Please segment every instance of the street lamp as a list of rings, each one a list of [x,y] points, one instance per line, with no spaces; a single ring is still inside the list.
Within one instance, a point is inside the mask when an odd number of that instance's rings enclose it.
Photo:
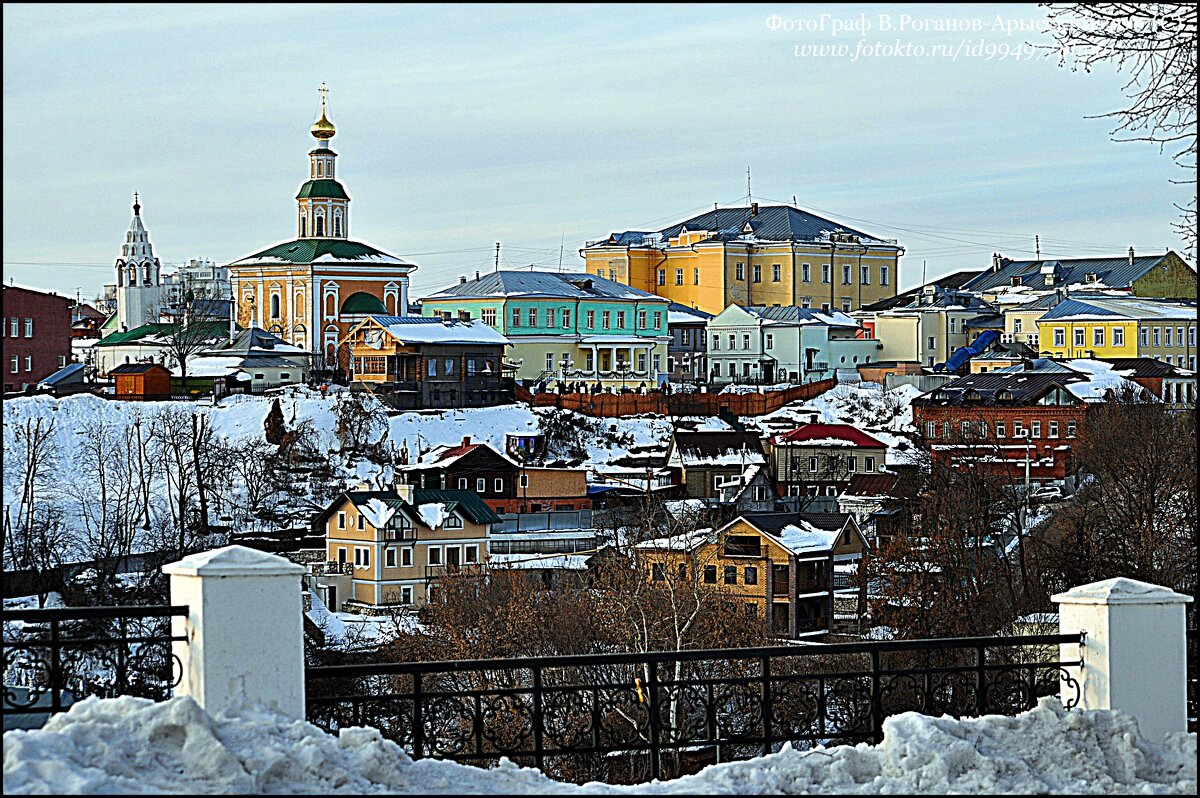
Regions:
[[[631,372],[628,362],[623,358],[618,358],[616,362],[616,371],[621,376],[622,384],[621,382],[622,392],[624,392],[626,379]]]
[[[566,353],[559,361],[560,377],[560,383],[566,383],[566,375],[568,370],[574,368],[574,362]]]

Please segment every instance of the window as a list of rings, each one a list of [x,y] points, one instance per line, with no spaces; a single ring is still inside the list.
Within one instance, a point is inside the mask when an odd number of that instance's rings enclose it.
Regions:
[[[626,325],[625,323],[626,317],[626,311],[618,311],[616,316],[617,320],[617,324],[616,325],[618,329],[624,329]]]
[[[357,529],[360,531],[364,530],[365,526],[365,518],[363,515],[359,514],[356,519],[357,523]]]
[[[354,551],[355,557],[355,567],[370,568],[370,549],[368,548],[355,547]]]
[[[33,336],[33,318],[26,318],[24,325],[24,336],[28,338]]]
[[[699,284],[700,271],[699,268],[694,268],[693,273],[694,271],[693,278],[693,284],[698,286]]]
[[[736,336],[733,334],[728,334],[728,347],[730,351],[736,350]]]
[[[772,282],[781,282],[781,264],[773,264],[772,269]]]
[[[677,576],[678,580],[682,582],[688,580],[688,569],[686,563],[679,563],[677,567]]]
[[[662,328],[662,311],[656,311],[653,316],[654,322],[654,329],[657,331]]]
[[[848,264],[843,264],[842,269],[842,284],[847,285],[851,284],[851,266]]]
[[[1112,331],[1112,345],[1115,347],[1123,347],[1125,343],[1124,338],[1125,331],[1123,327],[1114,327]]]
[[[602,312],[602,329],[607,330],[611,328],[611,311],[606,310]]]
[[[1065,330],[1062,328],[1056,328],[1053,330],[1054,346],[1059,347],[1065,347]]]
[[[811,267],[809,263],[805,263],[801,265],[802,281],[807,283],[811,281]]]
[[[385,567],[390,568],[395,568],[397,564],[396,552],[395,548],[390,547],[385,550]]]
[[[809,472],[816,472],[818,469],[817,460],[818,460],[816,456],[810,456],[808,459],[808,468]]]
[[[761,283],[761,265],[755,264],[753,267],[753,283]]]
[[[843,312],[850,312],[852,308],[852,300],[848,298],[843,298],[841,308]]]
[[[1019,438],[1024,436],[1024,432],[1023,423],[1021,419],[1016,419],[1013,423],[1013,436]]]
[[[852,472],[856,471],[856,459],[853,455],[849,455],[847,459],[847,471]]]
[[[401,567],[411,567],[413,563],[413,551],[412,547],[405,547],[401,549]]]
[[[802,297],[801,303],[801,307],[806,309],[811,308],[811,297]]]
[[[1085,329],[1081,328],[1073,328],[1073,338],[1074,346],[1079,347],[1083,347],[1085,344]]]
[[[765,339],[765,349],[769,350],[773,349],[773,334],[766,334]]]
[[[651,577],[653,581],[665,581],[665,565],[661,563],[653,563],[651,567]]]
[[[1072,420],[1068,420],[1066,428],[1066,438],[1072,438],[1076,437],[1076,421]]]
[[[932,349],[936,348],[936,336],[930,336],[928,339],[928,349]]]
[[[1157,327],[1153,327],[1153,346],[1157,348],[1161,345],[1161,328]]]
[[[712,339],[712,346],[711,348],[715,351],[719,351],[720,347],[720,336],[717,334],[713,334]]]
[[[346,529],[346,512],[338,512],[338,529]]]
[[[931,421],[926,423],[926,438],[937,438],[937,423]]]
[[[1041,438],[1041,420],[1032,420],[1031,423],[1031,438]]]
[[[647,322],[647,312],[644,310],[639,310],[637,313],[637,325],[638,329],[645,329]]]
[[[1176,346],[1184,346],[1184,327],[1176,327]]]
[[[468,482],[467,478],[463,477],[458,477],[458,490],[468,490]]]
[[[570,309],[563,308],[562,313],[562,329],[570,329],[572,322],[572,313]]]
[[[1164,330],[1164,346],[1168,347],[1172,347],[1172,328],[1166,327]]]
[[[1048,421],[1048,438],[1059,438],[1059,422],[1055,420]]]
[[[442,564],[442,551],[440,546],[429,546],[427,549],[427,561],[429,565],[436,566]]]
[[[751,370],[751,365],[748,361],[743,363],[743,376],[749,378]]]
[[[743,569],[743,582],[747,585],[756,585],[757,581],[758,569],[753,566],[745,566]]]
[[[545,356],[545,369],[548,371],[552,371],[555,369],[554,354],[548,351]]]
[[[1193,325],[1188,328],[1188,345],[1195,346],[1196,342],[1196,329]]]
[[[554,328],[556,325],[556,310],[553,308],[547,308],[545,312],[546,318],[546,328]]]
[[[13,337],[18,337],[19,333],[20,319],[13,317],[15,318],[11,318],[10,331],[11,329],[10,336]]]
[[[889,284],[889,266],[880,266],[880,285],[885,286]]]
[[[860,284],[865,285],[870,285],[870,269],[869,265],[860,266]]]
[[[665,269],[659,269],[657,273],[657,283],[660,287],[665,285]]]
[[[594,371],[594,353],[591,351],[587,351],[585,354],[585,371],[590,372]]]
[[[1022,333],[1022,320],[1019,316],[1013,319],[1013,333]]]
[[[502,478],[498,477],[494,479],[494,491],[497,493],[502,493],[504,490],[504,484]]]
[[[609,272],[609,279],[612,281],[616,281],[617,277],[616,276],[616,270],[614,269],[610,269]]]
[[[480,494],[486,492],[486,479],[482,477],[476,478],[476,492]]]
[[[677,268],[675,275],[675,285],[679,286],[683,285],[683,268]]]
[[[473,544],[464,546],[464,553],[463,557],[464,563],[478,563],[479,549],[477,544]]]
[[[961,437],[965,438],[969,436],[970,430],[970,423],[967,421],[961,421],[960,424],[960,431]]]
[[[1105,331],[1103,327],[1095,327],[1093,330],[1093,346],[1100,347],[1105,345]]]
[[[66,356],[60,355],[58,358],[58,366],[60,369],[66,367]],[[286,376],[286,374],[282,376]]]
[[[1005,423],[1001,421],[996,423],[996,435],[997,439],[1001,439],[1006,437],[1006,427]]]
[[[586,324],[587,328],[591,329],[595,328],[595,310],[588,310],[586,313]]]
[[[742,333],[742,350],[750,350],[750,335],[747,333]]]
[[[745,272],[743,263],[737,263],[735,269],[735,279],[742,281],[745,279]]]
[[[520,327],[520,309],[515,307],[511,311],[511,327]]]
[[[533,327],[537,327],[537,318],[538,314],[536,308],[531,307],[527,309],[528,321],[528,326]]]
[[[864,456],[864,471],[869,472],[873,472],[875,469],[875,456]]]
[[[1148,328],[1144,327],[1139,327],[1139,341],[1140,345],[1144,347],[1148,345]]]
[[[703,581],[708,584],[715,584],[717,581],[717,570],[716,565],[705,565],[703,571]]]
[[[737,566],[724,566],[724,576],[723,580],[725,584],[737,584]]]
[[[410,586],[402,586],[400,590],[400,603],[404,605],[412,604],[413,600],[413,588]]]
[[[831,283],[831,266],[828,264],[822,264],[822,283]]]

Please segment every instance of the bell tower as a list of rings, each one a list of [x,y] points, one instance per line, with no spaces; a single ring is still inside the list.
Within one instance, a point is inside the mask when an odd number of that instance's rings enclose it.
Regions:
[[[350,199],[341,185],[335,178],[335,161],[338,154],[329,147],[329,141],[336,133],[336,128],[328,118],[327,105],[328,90],[324,83],[319,90],[321,94],[321,117],[310,127],[310,132],[317,141],[316,147],[310,151],[310,178],[302,186],[296,198],[298,205],[297,233],[299,238],[348,238],[348,206]]]
[[[155,255],[140,214],[141,207],[136,191],[133,206],[133,217],[119,256],[115,262],[118,330],[131,330],[150,322],[158,321],[161,306],[162,288],[161,263]]]

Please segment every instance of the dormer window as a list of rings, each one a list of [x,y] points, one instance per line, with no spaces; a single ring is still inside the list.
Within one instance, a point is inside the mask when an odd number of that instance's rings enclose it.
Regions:
[[[1098,273],[1086,273],[1085,276],[1085,282],[1093,283],[1098,281]]]
[[[1007,390],[1003,390],[998,393],[998,399],[1002,401],[1012,401],[1014,397],[1011,391]]]
[[[460,516],[455,513],[451,513],[446,516],[443,527],[447,529],[463,529],[463,522]]]
[[[1010,286],[1018,286],[1022,285],[1022,281],[1020,277],[1010,277]]]

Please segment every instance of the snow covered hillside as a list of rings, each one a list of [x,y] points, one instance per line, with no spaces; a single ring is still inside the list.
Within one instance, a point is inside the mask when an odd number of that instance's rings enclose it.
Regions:
[[[940,794],[953,793],[1196,794],[1196,734],[1173,733],[1155,741],[1139,737],[1135,720],[1121,712],[1065,711],[1054,697],[1016,718],[993,716],[959,721],[906,713],[884,720],[884,740],[877,748],[863,744],[800,752],[790,749],[752,760],[710,766],[698,774],[670,781],[627,786],[592,783],[580,786],[552,781],[535,769],[518,767],[505,760],[490,770],[434,760],[415,761],[371,728],[347,728],[334,737],[307,723],[251,707],[232,717],[211,717],[188,697],[156,704],[144,699],[126,697],[111,699],[87,698],[35,731],[9,731],[4,734],[4,789],[7,794],[157,793],[462,794]]]

